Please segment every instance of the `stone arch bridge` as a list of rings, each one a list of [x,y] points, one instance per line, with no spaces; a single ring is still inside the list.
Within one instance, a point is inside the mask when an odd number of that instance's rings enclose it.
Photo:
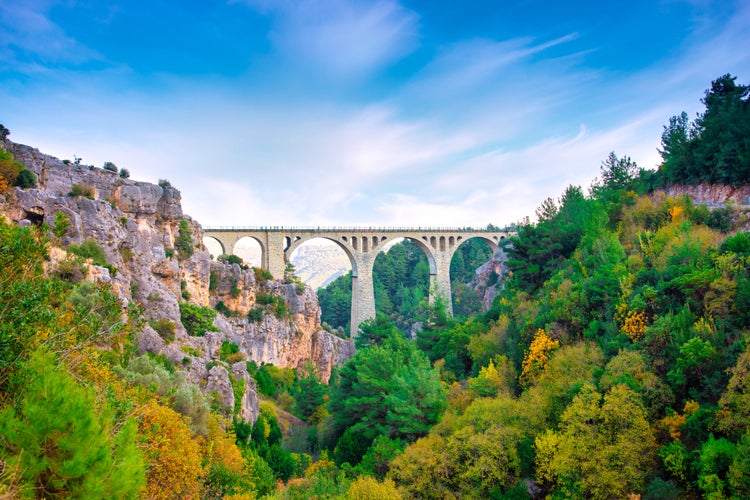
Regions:
[[[479,238],[487,242],[494,252],[503,239],[515,234],[513,231],[466,228],[323,228],[263,227],[251,228],[229,227],[204,228],[203,236],[218,241],[224,254],[232,254],[235,244],[244,237],[252,238],[260,244],[262,254],[261,267],[270,271],[274,278],[281,279],[292,254],[302,243],[317,238],[322,238],[336,243],[345,252],[351,263],[352,278],[351,331],[354,338],[361,322],[375,316],[375,307],[373,277],[373,265],[378,254],[389,241],[402,238],[412,240],[422,249],[428,260],[430,272],[430,294],[437,293],[443,296],[451,313],[451,286],[449,273],[451,260],[458,246],[470,239]]]

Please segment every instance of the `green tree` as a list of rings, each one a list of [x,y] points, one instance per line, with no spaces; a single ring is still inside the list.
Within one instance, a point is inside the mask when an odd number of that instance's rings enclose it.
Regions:
[[[297,377],[294,383],[292,394],[295,400],[295,409],[297,414],[306,420],[309,421],[320,407],[324,405],[328,394],[328,386],[320,381],[317,369],[311,360],[307,360],[303,368],[297,370]],[[316,425],[319,422],[311,422]]]
[[[437,370],[432,369],[423,354],[399,333],[393,333],[380,344],[362,349],[341,367],[339,384],[333,392],[329,406],[334,419],[334,435],[340,439],[339,446],[355,451],[346,455],[354,462],[358,462],[376,436],[383,434],[393,438],[413,439],[424,434],[439,418],[447,398],[440,383]]]
[[[623,498],[632,493],[641,491],[655,455],[656,445],[642,405],[635,394],[624,385],[615,386],[603,399],[593,386],[586,384],[563,414],[559,433],[550,431],[536,438],[535,444],[537,451],[537,477],[565,495],[593,498]]]
[[[25,381],[19,408],[7,407],[0,413],[0,452],[8,470],[17,473],[18,488],[21,495],[51,498],[73,497],[82,498],[138,498],[140,490],[145,486],[145,463],[135,441],[135,421],[126,420],[115,423],[111,409],[99,407],[94,389],[79,386],[63,365],[57,366],[52,355],[42,350],[33,352],[23,371]]]

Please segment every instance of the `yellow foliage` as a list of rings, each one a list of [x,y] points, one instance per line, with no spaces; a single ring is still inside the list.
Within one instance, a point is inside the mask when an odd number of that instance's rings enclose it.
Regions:
[[[148,472],[148,483],[144,497],[151,499],[198,499],[201,491],[203,471],[201,464],[201,450],[199,444],[194,438],[190,429],[177,412],[154,401],[149,401],[139,408],[140,418],[140,433],[143,440],[144,453],[149,463]]]
[[[685,403],[682,416],[676,412],[674,414],[666,416],[659,421],[658,425],[667,431],[673,440],[679,440],[681,437],[681,431],[686,423],[687,418],[691,416],[700,409],[700,405],[696,401],[690,400]]]
[[[673,415],[666,416],[659,421],[659,425],[667,431],[673,440],[679,440],[681,436],[681,428],[685,425],[686,421],[686,417],[675,412]]]
[[[559,341],[553,340],[547,335],[543,329],[539,329],[536,334],[522,363],[522,368],[521,381],[524,383],[530,383],[538,374],[542,372],[550,357],[550,353],[560,345]]]
[[[700,408],[700,404],[694,400],[690,400],[685,403],[685,405],[683,411],[684,415],[688,416],[687,417],[691,416],[697,412]]]
[[[324,475],[335,474],[337,468],[334,462],[329,459],[327,451],[323,450],[321,453],[320,457],[318,461],[311,464],[307,469],[305,473],[306,477],[309,477],[317,475]]]
[[[9,185],[5,178],[0,173],[0,193],[4,193],[8,190],[9,186]]]
[[[627,315],[621,328],[621,331],[630,338],[632,342],[636,342],[642,338],[645,332],[646,326],[646,315],[644,311],[630,311]]]
[[[236,444],[235,436],[232,430],[224,430],[221,425],[218,414],[211,413],[209,417],[207,425],[208,433],[205,440],[205,454],[208,462],[214,463],[219,462],[228,469],[238,473],[243,471],[246,462]]]
[[[396,488],[395,483],[390,479],[385,479],[382,483],[373,477],[369,476],[362,476],[352,483],[346,495],[346,499],[351,500],[399,500],[403,497]]]
[[[675,221],[679,219],[684,212],[682,208],[679,206],[675,205],[669,209],[669,213],[672,221]]]
[[[462,413],[473,400],[471,391],[466,391],[459,382],[454,382],[449,386],[448,399],[450,408]]]

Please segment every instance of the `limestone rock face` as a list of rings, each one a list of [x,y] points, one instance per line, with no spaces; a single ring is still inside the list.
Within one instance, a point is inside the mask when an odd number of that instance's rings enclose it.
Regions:
[[[233,408],[234,400],[229,375],[244,379],[246,389],[238,415],[253,422],[258,416],[258,399],[254,381],[245,368],[244,361],[272,363],[280,367],[299,367],[311,359],[325,381],[334,366],[342,363],[354,353],[351,343],[326,332],[320,327],[320,311],[315,293],[307,288],[298,292],[295,285],[272,281],[257,282],[252,269],[243,269],[238,265],[213,262],[202,244],[202,227],[182,212],[180,193],[177,189],[124,179],[112,172],[86,165],[66,164],[33,148],[6,141],[3,146],[38,176],[39,189],[17,189],[0,200],[0,211],[18,223],[54,226],[59,213],[64,214],[70,224],[64,236],[53,241],[50,266],[67,258],[66,247],[92,239],[101,247],[111,268],[89,265],[88,279],[108,283],[126,306],[134,301],[150,323],[169,321],[175,326],[174,340],[163,337],[147,323],[137,335],[140,350],[163,354],[185,369],[190,380],[204,387],[206,392],[216,390],[227,408]],[[190,337],[181,323],[179,304],[182,300],[212,309],[220,300],[233,314],[227,318],[218,314],[213,324],[220,330],[201,337]],[[191,234],[194,251],[188,258],[180,258],[174,246],[184,220]],[[277,318],[271,306],[257,303],[258,294],[280,297],[286,311]],[[220,360],[220,347],[225,341],[239,345],[238,359]],[[90,186],[94,192],[93,199],[68,196],[73,184]],[[264,309],[259,323],[248,320],[248,311]],[[212,273],[217,280],[216,289],[210,290]],[[206,370],[208,362],[218,365]]]
[[[238,414],[238,418],[250,422],[255,422],[259,415],[259,401],[256,384],[254,380],[247,370],[246,364],[242,362],[237,362],[232,365],[231,370],[232,376],[237,380],[245,380],[245,391],[242,400],[242,404]]]
[[[479,293],[482,301],[482,307],[485,312],[490,308],[495,297],[502,289],[508,270],[506,265],[507,255],[500,247],[493,255],[491,259],[477,269],[474,279],[470,282],[468,286]]]
[[[731,201],[739,205],[750,205],[750,183],[739,187],[723,185],[715,185],[702,183],[697,185],[675,185],[667,187],[662,191],[669,196],[677,196],[685,194],[689,195],[693,201],[698,203],[721,204],[727,203]]]
[[[222,366],[216,366],[212,367],[208,374],[206,387],[206,391],[210,393],[215,391],[219,396],[219,401],[225,408],[234,409],[234,396],[232,387],[227,369]]]

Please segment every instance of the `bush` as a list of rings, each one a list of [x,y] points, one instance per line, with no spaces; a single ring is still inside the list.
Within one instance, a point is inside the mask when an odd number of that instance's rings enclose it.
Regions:
[[[265,281],[272,280],[273,276],[270,271],[262,268],[254,267],[253,270],[255,279],[259,283],[264,283]]]
[[[248,266],[244,263],[243,259],[238,256],[234,255],[226,254],[222,254],[216,259],[220,262],[228,264],[237,264],[243,269],[248,269]]]
[[[170,182],[166,179],[159,179],[158,181],[158,185],[164,189],[172,187]]]
[[[161,319],[149,321],[151,326],[160,336],[165,342],[170,343],[174,340],[175,336],[176,327],[175,323],[166,318],[159,318]]]
[[[262,307],[255,307],[250,309],[247,315],[248,321],[252,323],[260,323],[263,318],[263,313],[264,311]]]
[[[219,276],[217,272],[213,270],[210,271],[209,280],[209,291],[213,291],[217,288],[219,281]]]
[[[188,334],[192,336],[204,336],[207,331],[219,331],[221,330],[212,324],[216,316],[216,311],[209,308],[200,306],[186,302],[180,302],[179,305],[181,316],[181,321]]]
[[[21,171],[26,168],[20,163],[14,160],[13,156],[11,153],[0,148],[0,191],[4,191],[10,186],[15,184],[17,178]]]
[[[230,293],[233,298],[238,298],[240,295],[240,291],[238,287],[238,283],[236,279],[232,277],[230,280],[231,286]]]
[[[33,188],[37,188],[37,179],[34,173],[29,170],[24,168],[19,173],[15,180],[14,185],[23,189]]]
[[[119,176],[122,178],[129,178],[130,176],[129,170],[122,168],[119,172]]]
[[[216,311],[227,317],[235,315],[234,314],[234,312],[226,306],[224,302],[222,301],[218,301],[214,307]]]
[[[290,316],[290,311],[286,300],[282,297],[275,295],[261,292],[256,295],[256,302],[261,305],[268,306],[276,318],[283,319]]]
[[[66,234],[71,225],[70,217],[66,213],[59,211],[55,213],[55,219],[52,230],[53,235],[58,238],[63,238]]]
[[[178,253],[178,258],[185,259],[190,257],[193,255],[194,251],[192,236],[192,231],[186,219],[181,219],[179,226],[178,235],[175,239],[174,246]]]
[[[219,354],[221,360],[226,362],[228,357],[235,354],[239,354],[239,347],[236,343],[226,340],[221,343]]]
[[[101,266],[105,266],[108,264],[106,256],[104,252],[94,239],[87,239],[80,245],[72,244],[68,247],[70,252],[86,259],[90,259],[94,265]]]
[[[112,172],[117,173],[118,169],[116,165],[114,163],[107,161],[108,162],[104,162],[103,167],[104,170]]]
[[[73,197],[82,196],[89,199],[94,199],[94,191],[93,187],[84,184],[80,184],[76,183],[71,186],[71,189],[68,195]]]
[[[728,233],[731,229],[733,218],[733,209],[730,207],[723,207],[715,209],[711,212],[706,221],[706,225],[723,233]]]

